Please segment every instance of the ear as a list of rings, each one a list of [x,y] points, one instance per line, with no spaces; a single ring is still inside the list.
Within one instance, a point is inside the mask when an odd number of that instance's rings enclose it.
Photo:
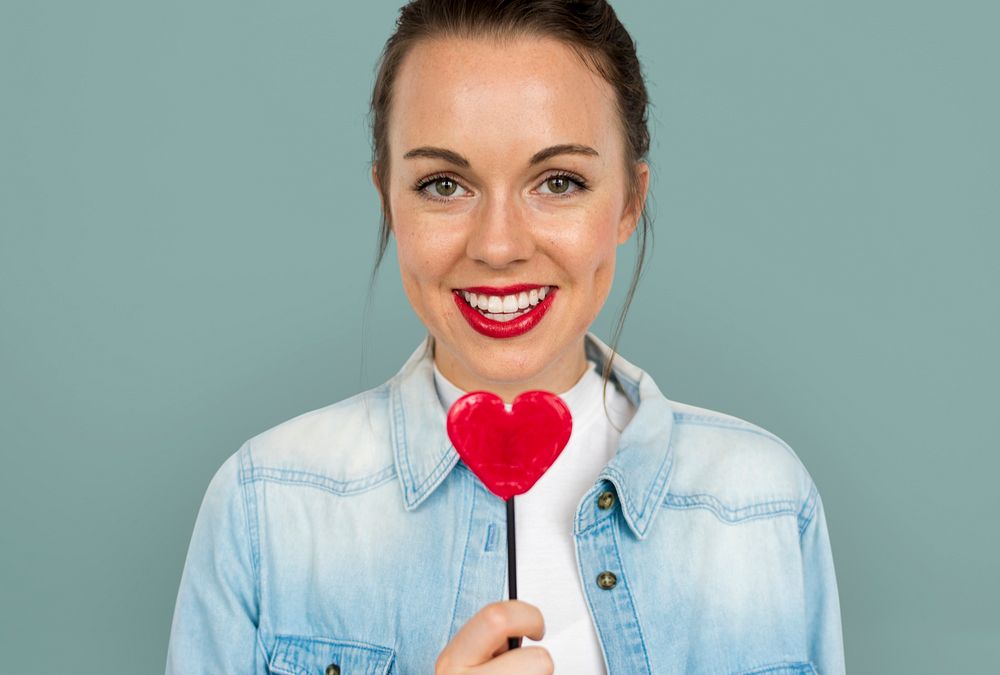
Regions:
[[[637,191],[631,203],[627,204],[618,227],[618,244],[624,244],[631,236],[635,230],[645,204],[649,186],[649,176],[650,172],[648,163],[640,160],[635,167]]]

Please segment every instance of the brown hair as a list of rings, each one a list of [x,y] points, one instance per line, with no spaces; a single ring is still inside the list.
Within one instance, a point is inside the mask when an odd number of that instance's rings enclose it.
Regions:
[[[386,43],[380,59],[371,101],[371,119],[374,169],[380,186],[387,186],[390,169],[387,129],[392,104],[393,86],[401,63],[414,44],[421,40],[444,37],[511,39],[524,36],[552,37],[574,49],[582,59],[613,87],[625,142],[629,205],[635,206],[640,196],[640,185],[634,168],[637,163],[645,159],[649,148],[649,134],[647,122],[648,96],[634,42],[606,0],[412,0],[400,9],[395,31]],[[603,379],[606,387],[623,324],[641,274],[646,252],[647,237],[652,235],[651,220],[643,203],[637,235],[638,257],[624,305],[615,325],[611,357],[604,368]],[[392,229],[387,194],[382,193],[382,217],[372,281],[384,256]]]

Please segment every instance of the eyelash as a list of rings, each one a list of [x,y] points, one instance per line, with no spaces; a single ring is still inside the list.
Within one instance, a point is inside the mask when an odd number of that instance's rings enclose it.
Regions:
[[[421,179],[411,188],[423,198],[433,201],[444,202],[452,201],[454,199],[435,196],[426,191],[426,188],[435,183],[436,181],[447,178],[461,185],[460,181],[456,180],[453,176],[447,173],[437,173]],[[540,184],[545,182],[554,178],[565,178],[574,183],[579,190],[586,191],[590,189],[589,185],[583,177],[571,172],[561,170],[547,176],[542,180]],[[571,197],[573,193],[547,195],[556,198],[564,198]]]

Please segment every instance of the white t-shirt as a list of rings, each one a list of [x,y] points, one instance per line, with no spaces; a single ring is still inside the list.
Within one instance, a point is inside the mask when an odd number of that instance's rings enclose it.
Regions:
[[[526,638],[524,644],[540,644],[550,651],[557,673],[580,675],[605,675],[606,670],[597,635],[589,614],[578,569],[572,532],[576,512],[583,495],[594,485],[601,471],[617,451],[620,433],[604,414],[601,372],[593,361],[588,361],[588,369],[573,387],[559,395],[571,411],[573,426],[569,442],[555,462],[528,492],[515,498],[516,519],[517,583],[519,599],[537,606],[544,616],[546,628],[545,637],[539,643]],[[624,428],[636,410],[630,401],[610,383],[607,388],[607,412],[619,429]],[[464,392],[445,378],[435,365],[435,381],[440,399],[446,411]]]

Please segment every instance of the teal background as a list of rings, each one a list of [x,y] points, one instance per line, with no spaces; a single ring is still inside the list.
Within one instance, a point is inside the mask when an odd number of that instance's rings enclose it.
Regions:
[[[195,515],[211,474],[243,440],[285,419],[381,382],[395,372],[424,335],[400,288],[393,250],[383,266],[367,314],[365,296],[378,223],[377,198],[370,184],[366,107],[376,59],[401,2],[54,2],[4,0],[0,7],[0,647],[4,673],[162,673],[173,604]],[[856,1],[654,2],[619,0],[615,5],[637,42],[652,94],[655,246],[620,343],[623,355],[648,370],[669,397],[741,416],[777,433],[797,450],[823,493],[840,586],[848,666],[853,673],[946,673],[988,670],[1000,661],[997,404],[998,360],[998,170],[997,5],[988,2]],[[628,283],[635,248],[623,246],[615,290],[594,330],[606,340]]]

